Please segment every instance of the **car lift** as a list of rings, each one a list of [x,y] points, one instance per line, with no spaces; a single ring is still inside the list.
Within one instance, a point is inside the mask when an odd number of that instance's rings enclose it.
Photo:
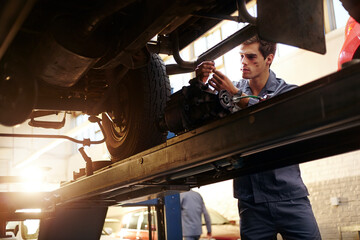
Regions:
[[[181,223],[181,216],[180,197],[179,193],[171,195],[167,195],[163,197],[144,201],[136,203],[128,203],[121,206],[125,207],[136,206],[141,206],[148,207],[148,213],[152,213],[151,212],[151,207],[154,206],[158,224],[156,229],[157,233],[157,239],[182,239],[182,234]],[[148,226],[152,226],[152,216],[148,214]],[[152,227],[149,230],[149,240],[153,240],[152,237]]]
[[[108,207],[113,205],[138,202],[153,199],[161,199],[171,194],[189,190],[190,188],[231,179],[237,176],[309,161],[360,149],[360,64],[355,64],[290,91],[235,113],[226,117],[170,139],[165,143],[98,170],[91,175],[82,177],[64,184],[58,189],[48,193],[41,193],[36,200],[19,199],[21,193],[0,193],[1,223],[14,219],[26,219],[25,216],[16,214],[12,211],[19,208],[34,207],[43,209],[41,215],[33,216],[41,219],[39,239],[99,239]],[[5,224],[1,224],[2,232]]]

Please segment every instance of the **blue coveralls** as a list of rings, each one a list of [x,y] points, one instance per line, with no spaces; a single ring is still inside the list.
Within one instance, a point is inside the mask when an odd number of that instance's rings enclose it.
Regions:
[[[276,234],[280,233],[284,239],[289,240],[301,239],[302,240],[317,240],[321,239],[320,233],[308,197],[308,191],[302,180],[300,172],[299,164],[289,166],[267,171],[240,177],[234,179],[234,197],[238,199],[238,203],[240,219],[241,240],[267,240],[276,239]],[[270,70],[270,76],[265,86],[259,94],[260,97],[269,96],[274,96],[286,92],[297,86],[288,84],[284,80],[277,78],[274,72]],[[248,80],[243,79],[235,84],[237,88],[242,90],[246,95],[252,95]],[[249,102],[248,106],[258,103],[258,100],[252,98]]]
[[[205,224],[206,222],[207,231],[211,233],[211,222],[210,217],[204,204],[203,199],[199,193],[191,190],[190,191],[181,193],[180,196],[181,210],[182,226],[183,240],[198,240],[202,232],[202,214],[204,214]]]

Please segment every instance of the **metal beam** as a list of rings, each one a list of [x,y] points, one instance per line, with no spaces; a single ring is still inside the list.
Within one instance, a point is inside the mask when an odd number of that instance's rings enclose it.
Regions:
[[[1,28],[0,31],[0,59],[1,59],[10,45],[12,41],[15,37],[32,8],[36,0],[7,0],[0,3],[0,14],[1,12],[0,23]]]
[[[238,112],[227,117],[171,139],[165,143],[97,171],[91,176],[79,178],[75,181],[63,184],[60,188],[52,192],[35,194],[25,193],[0,193],[0,215],[1,220],[53,217],[59,209],[78,208],[101,209],[101,219],[107,206],[123,203],[136,202],[188,190],[191,187],[204,185],[229,179],[246,174],[313,160],[337,154],[360,149],[360,63],[288,92]],[[40,208],[46,211],[40,214],[17,214],[15,209]]]
[[[128,201],[137,197],[144,197],[171,189],[166,187],[174,185],[199,186],[224,180],[258,171],[312,160],[345,152],[360,149],[358,138],[360,131],[360,65],[357,64],[278,96],[238,112],[225,118],[181,135],[169,140],[163,144],[128,158],[90,176],[65,184],[59,189],[52,193],[57,196],[60,203],[68,203],[83,199],[116,199],[117,202]]]
[[[18,192],[1,192],[0,195],[0,212],[12,211],[15,212],[15,210],[24,209],[31,209],[42,208],[48,205],[46,201],[47,196],[52,194],[41,192],[34,193]]]

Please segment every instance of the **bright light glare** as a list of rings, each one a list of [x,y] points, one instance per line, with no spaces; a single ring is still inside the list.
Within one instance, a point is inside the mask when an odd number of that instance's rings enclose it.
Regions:
[[[115,218],[107,218],[106,217],[105,222],[119,222],[119,220]]]
[[[40,213],[41,211],[41,209],[39,209],[35,208],[37,209],[18,209],[14,212],[19,213]]]
[[[44,172],[42,169],[35,167],[31,167],[29,168],[23,169],[20,174],[26,181],[24,184],[24,191],[29,192],[37,192],[42,191],[44,178]]]
[[[30,219],[29,221],[29,219],[24,221],[24,225],[26,226],[28,230],[27,229],[27,234],[30,235],[34,234],[38,231],[40,222],[40,220],[36,219]]]
[[[48,144],[32,154],[27,158],[25,160],[15,164],[14,168],[17,169],[22,168],[28,165],[32,162],[39,158],[40,156],[54,148],[66,140],[64,139],[59,139],[52,141]],[[89,128],[91,123],[89,122],[83,122],[82,124],[74,128],[65,134],[66,135],[70,137],[74,137],[81,133]]]
[[[22,170],[20,175],[29,181],[36,182],[42,181],[44,177],[44,173],[43,170],[37,167],[30,167],[23,170]]]

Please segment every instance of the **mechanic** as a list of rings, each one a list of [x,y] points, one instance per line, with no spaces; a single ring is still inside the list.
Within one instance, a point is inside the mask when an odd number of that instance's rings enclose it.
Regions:
[[[186,240],[198,240],[202,233],[202,213],[204,217],[207,229],[207,234],[208,238],[211,238],[211,220],[204,203],[202,196],[197,192],[192,190],[180,193],[181,214],[183,239]]]
[[[289,239],[293,240],[298,239],[316,240],[321,239],[319,230],[308,196],[308,191],[302,180],[299,165],[298,164],[285,167],[249,175],[239,177],[234,180],[234,197],[238,199],[238,204],[240,219],[241,240],[263,240],[276,239],[278,232],[285,239]],[[284,80],[277,78],[274,72],[270,70],[270,66],[274,58],[276,47],[276,43],[267,42],[259,38],[259,36],[254,36],[240,45],[241,69],[243,79],[234,83],[227,77],[216,69],[213,61],[207,61],[203,62],[195,68],[196,76],[205,83],[208,79],[208,84],[218,91],[225,89],[234,96],[243,96],[237,104],[241,109],[257,103],[263,99],[283,93],[296,87],[295,85],[287,84]]]

